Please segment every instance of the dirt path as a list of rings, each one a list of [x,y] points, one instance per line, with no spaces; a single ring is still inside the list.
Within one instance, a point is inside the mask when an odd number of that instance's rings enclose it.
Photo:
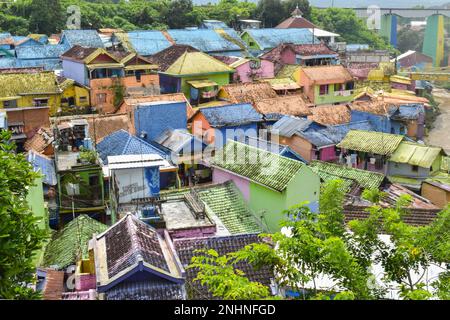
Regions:
[[[447,153],[450,153],[450,94],[447,90],[441,89],[434,89],[433,94],[437,102],[441,103],[439,106],[441,114],[437,118],[434,124],[434,128],[430,131],[428,135],[425,139],[425,142],[432,145],[440,146],[445,149]]]

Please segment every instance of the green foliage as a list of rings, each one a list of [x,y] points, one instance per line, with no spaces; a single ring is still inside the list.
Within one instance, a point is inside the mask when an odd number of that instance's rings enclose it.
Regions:
[[[97,162],[98,156],[97,152],[94,150],[84,149],[86,148],[81,147],[80,150],[79,155],[80,159],[89,162],[90,164],[94,164]]]
[[[193,256],[191,264],[187,268],[198,268],[198,273],[194,281],[200,281],[201,285],[206,285],[210,288],[213,295],[224,299],[233,300],[251,299],[252,300],[269,298],[269,289],[265,286],[257,282],[253,282],[246,278],[244,272],[234,267],[236,260],[232,255],[225,255],[221,256],[214,250],[198,250],[198,253],[203,253],[204,255]]]
[[[57,32],[62,29],[64,21],[63,9],[59,0],[31,0],[30,10],[31,14],[30,13],[29,24],[30,32],[35,33],[40,33],[49,35],[53,33]]]
[[[0,132],[0,139],[0,299],[34,299],[40,296],[27,286],[33,282],[35,268],[33,264],[33,253],[42,247],[43,242],[47,235],[45,230],[40,230],[37,221],[27,203],[26,198],[29,187],[33,185],[35,180],[38,176],[22,154],[14,154],[15,146],[8,142],[11,135],[7,132]]]
[[[220,279],[229,276],[234,283],[241,283],[257,297],[260,287],[253,288],[243,274],[233,268],[236,263],[244,261],[257,268],[267,266],[271,268],[279,285],[301,292],[306,288],[310,289],[303,295],[303,299],[330,300],[378,299],[385,296],[388,284],[395,283],[400,291],[400,298],[417,300],[438,297],[442,299],[449,299],[450,273],[443,273],[432,285],[434,292],[429,291],[423,279],[426,270],[433,264],[449,263],[450,243],[449,239],[450,221],[450,207],[441,212],[433,223],[425,227],[414,227],[403,222],[402,217],[411,201],[410,197],[401,197],[395,207],[385,208],[378,205],[383,196],[381,192],[374,190],[365,193],[365,197],[375,202],[368,210],[369,218],[348,222],[349,229],[344,228],[344,218],[342,210],[344,196],[341,181],[330,181],[323,188],[320,198],[320,214],[313,213],[303,203],[284,211],[287,219],[281,223],[284,231],[260,235],[265,241],[248,245],[240,251],[221,257],[214,253],[214,260],[208,260],[204,257],[192,259],[199,271],[198,277],[219,297],[239,297],[232,286],[224,287],[217,278],[218,267],[226,269]],[[373,263],[380,263],[385,270],[384,281],[386,285],[377,285],[372,270]],[[317,287],[317,280],[324,274],[334,281],[334,285],[327,289]],[[380,232],[390,234],[390,244],[386,243],[379,236]]]
[[[400,52],[405,52],[409,50],[412,50],[420,52],[422,51],[423,44],[424,38],[424,32],[420,31],[412,30],[409,26],[398,31],[397,38],[397,46]]]
[[[257,18],[261,20],[265,28],[269,28],[274,27],[278,24],[284,19],[288,17],[284,11],[283,4],[281,0],[259,0],[255,13]]]
[[[350,9],[338,8],[331,7],[326,9],[320,9],[312,8],[311,18],[313,23],[323,29],[340,34],[340,40],[349,43],[369,44],[372,48],[379,49],[390,49],[390,47],[386,40],[379,36],[376,32],[368,29],[365,21],[357,17],[354,11]]]

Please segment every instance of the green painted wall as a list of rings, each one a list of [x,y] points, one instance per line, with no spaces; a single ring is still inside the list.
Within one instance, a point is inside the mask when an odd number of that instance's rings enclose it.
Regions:
[[[318,201],[320,190],[320,178],[307,167],[305,165],[292,179],[285,190],[281,193],[269,189],[255,183],[250,182],[250,197],[249,206],[258,218],[262,215],[265,217],[261,220],[268,226],[270,232],[275,232],[280,230],[280,222],[286,218],[283,214],[282,211],[292,206],[300,203],[304,201],[308,201],[316,205]]]
[[[441,66],[444,56],[444,16],[440,15],[432,15],[427,18],[427,22],[423,46],[423,53],[433,58],[433,62],[435,67]]]
[[[189,101],[190,99],[190,85],[186,82],[190,81],[195,80],[200,80],[207,79],[215,82],[220,86],[225,85],[230,83],[230,73],[221,73],[219,74],[209,74],[194,76],[189,76],[181,78],[181,90]]]
[[[252,182],[250,182],[250,198],[249,205],[251,209],[259,219],[263,215],[262,221],[268,228],[270,232],[275,232],[280,230],[279,223],[284,217],[282,213],[283,210],[286,209],[285,202],[286,204],[286,192],[281,193],[272,190]]]
[[[241,36],[241,37],[243,41],[247,44],[248,48],[256,50],[262,50],[262,48],[260,48],[254,39],[246,32]]]
[[[314,99],[315,99],[314,103],[317,104],[326,104],[339,103],[348,102],[352,101],[353,97],[353,95],[345,96],[335,96],[334,93],[335,92],[334,88],[334,84],[330,84],[328,90],[328,94],[324,95],[320,95],[320,86],[318,85],[317,84],[314,88]]]
[[[48,225],[47,216],[47,212],[44,205],[44,194],[43,190],[42,177],[40,177],[35,179],[34,185],[30,187],[28,194],[26,199],[30,208],[32,211],[34,216],[40,219],[39,226],[42,229],[46,229]]]

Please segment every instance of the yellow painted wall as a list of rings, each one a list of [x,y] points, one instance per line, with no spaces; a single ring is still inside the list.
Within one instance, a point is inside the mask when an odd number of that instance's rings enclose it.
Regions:
[[[17,101],[17,108],[33,107],[33,99],[40,98],[48,98],[48,105],[50,108],[49,112],[51,116],[52,115],[55,114],[60,105],[61,100],[61,96],[58,94],[34,94],[32,95],[21,96]],[[4,109],[4,102],[0,102],[0,106]]]

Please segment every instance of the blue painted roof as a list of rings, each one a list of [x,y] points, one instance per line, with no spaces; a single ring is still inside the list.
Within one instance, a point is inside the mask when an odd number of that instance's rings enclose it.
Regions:
[[[240,51],[241,49],[238,45],[220,36],[216,31],[209,29],[196,29],[192,30],[180,29],[174,29],[172,30],[168,30],[168,33],[173,39],[177,44],[189,45],[201,51],[208,53],[212,52],[233,51]]]
[[[60,59],[38,59],[24,60],[13,58],[0,58],[0,68],[19,68],[40,67],[44,67],[45,70],[51,71],[58,70],[62,70],[62,65]]]
[[[0,39],[8,38],[12,36],[11,33],[7,32],[3,32],[5,33],[0,33]]]
[[[68,43],[70,47],[77,45],[94,48],[104,48],[103,42],[98,34],[96,30],[64,30],[61,37],[60,43],[63,43],[64,39]]]
[[[210,29],[223,29],[230,28],[224,22],[217,20],[204,20],[201,25],[201,28]]]
[[[28,162],[32,164],[34,171],[39,172],[43,175],[43,183],[48,185],[55,186],[57,183],[56,173],[53,160],[32,150],[28,153],[27,158]]]
[[[258,45],[262,50],[273,48],[283,43],[304,44],[313,44],[313,37],[316,44],[321,42],[315,36],[314,38],[312,32],[307,29],[300,29],[292,28],[286,29],[268,28],[263,29],[245,29],[244,32],[248,33]]]
[[[345,124],[337,125],[319,129],[314,128],[310,128],[305,131],[301,132],[297,132],[297,134],[305,139],[315,146],[320,148],[328,146],[335,145],[342,141],[346,135],[350,130],[355,130],[376,131],[369,121],[359,121]]]
[[[262,115],[257,112],[252,106],[251,104],[246,103],[244,104],[236,104],[214,107],[207,107],[199,110],[204,116],[212,127],[234,126],[246,124],[254,122],[258,122],[263,120]]]
[[[392,119],[397,120],[414,120],[419,118],[419,115],[425,113],[424,105],[420,104],[412,104],[410,105],[401,105],[397,110],[392,117]]]
[[[40,45],[38,46],[25,46],[16,48],[16,55],[18,59],[45,59],[49,58],[58,59],[63,53],[69,49],[67,45]]]
[[[133,135],[122,129],[105,137],[101,142],[97,144],[96,149],[98,153],[104,164],[107,164],[107,156],[125,155],[148,154],[157,154],[163,157],[163,158],[167,158],[167,154],[160,149],[152,145]]]
[[[134,49],[138,54],[143,55],[151,55],[163,50],[171,46],[171,44],[163,34],[161,31],[151,30],[144,30],[142,31],[132,31],[127,33],[129,41],[132,45]]]

